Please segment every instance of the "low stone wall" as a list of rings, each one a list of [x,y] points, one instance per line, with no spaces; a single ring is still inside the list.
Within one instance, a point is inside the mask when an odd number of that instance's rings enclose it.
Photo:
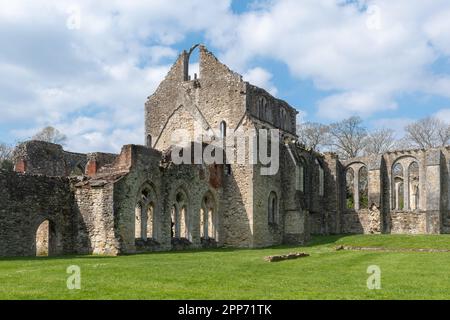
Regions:
[[[371,210],[345,211],[343,215],[342,227],[342,233],[347,234],[377,234],[381,233],[381,218],[380,211],[376,208],[371,209]]]
[[[388,221],[390,233],[395,234],[441,234],[440,220],[440,216],[439,212],[430,212],[426,211],[416,212],[407,212],[393,211],[388,216]]]

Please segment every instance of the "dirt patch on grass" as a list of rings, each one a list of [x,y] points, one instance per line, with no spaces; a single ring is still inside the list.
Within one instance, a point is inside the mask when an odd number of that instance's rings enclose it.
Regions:
[[[370,247],[350,246],[340,245],[335,248],[337,252],[338,251],[344,250],[353,251],[369,251],[390,252],[419,252],[440,253],[449,253],[450,251],[449,249],[440,249],[418,248],[394,248],[374,247]]]

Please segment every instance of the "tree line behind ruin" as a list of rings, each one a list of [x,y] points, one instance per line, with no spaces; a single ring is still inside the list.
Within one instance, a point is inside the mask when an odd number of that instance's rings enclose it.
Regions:
[[[307,122],[297,125],[297,133],[300,141],[306,148],[324,152],[328,151],[337,153],[342,159],[346,159],[373,154],[381,154],[389,151],[400,150],[434,148],[450,145],[450,125],[435,117],[428,117],[416,121],[404,127],[405,137],[397,138],[392,128],[378,128],[370,131],[363,123],[360,117],[354,116],[328,125],[314,122]],[[31,139],[64,145],[67,139],[65,135],[53,127],[49,126],[44,128],[31,137]],[[13,151],[15,146],[0,142],[0,169],[13,171]]]
[[[346,159],[374,154],[382,154],[386,152],[397,150],[424,149],[441,147],[449,145],[450,141],[450,125],[447,123],[435,117],[429,117],[418,120],[404,127],[405,135],[400,138],[396,137],[395,131],[391,128],[378,128],[370,131],[363,123],[363,121],[360,117],[354,116],[347,119],[327,125],[314,122],[307,122],[297,125],[297,133],[299,136],[299,140],[306,148],[324,152],[336,152],[342,159]]]

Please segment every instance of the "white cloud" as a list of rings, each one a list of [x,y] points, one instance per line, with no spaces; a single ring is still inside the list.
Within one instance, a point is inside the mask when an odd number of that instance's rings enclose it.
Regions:
[[[343,119],[353,115],[358,115],[363,117],[368,116],[376,112],[396,109],[397,105],[389,98],[383,96],[383,94],[369,92],[355,92],[350,91],[340,94],[332,95],[319,101],[318,106],[318,113],[321,118],[328,119]]]
[[[277,90],[270,72],[261,67],[249,68],[249,62],[260,58],[277,60],[287,65],[291,74],[299,79],[312,81],[317,89],[327,90],[330,94],[317,102],[317,115],[323,119],[339,119],[352,114],[367,117],[377,113],[397,108],[396,97],[409,92],[427,93],[450,97],[450,75],[443,73],[434,75],[431,66],[439,59],[450,57],[450,18],[450,6],[447,0],[424,1],[420,0],[388,0],[360,1],[356,4],[342,5],[342,1],[319,0],[315,1],[299,0],[257,1],[250,11],[241,15],[232,14],[229,0],[203,1],[151,0],[143,2],[111,0],[74,2],[70,1],[12,1],[0,0],[0,75],[0,124],[21,123],[21,127],[14,131],[18,137],[46,125],[53,125],[70,136],[68,146],[76,151],[119,151],[121,143],[142,143],[143,131],[143,108],[146,97],[150,95],[168,71],[168,59],[173,60],[178,52],[173,48],[190,33],[203,34],[217,52],[233,69],[242,71],[247,80],[276,94]],[[367,28],[368,16],[363,4],[377,5],[380,10],[380,29]],[[80,28],[66,28],[73,4],[80,6]]]
[[[395,97],[401,94],[418,91],[449,96],[450,76],[445,75],[438,78],[430,72],[430,67],[441,55],[449,55],[450,21],[448,14],[450,7],[447,0],[426,1],[416,0],[386,0],[360,1],[346,4],[342,1],[316,0],[281,0],[266,3],[264,9],[243,14],[227,42],[222,39],[217,42],[225,52],[225,60],[232,65],[240,68],[256,57],[272,58],[285,63],[293,75],[300,79],[311,79],[317,88],[332,91],[333,95],[318,102],[318,115],[323,116],[341,118],[343,113],[352,114],[368,115],[396,108]],[[377,10],[370,11],[372,15],[365,11],[364,4],[376,6]],[[370,22],[379,17],[379,28],[372,28]],[[374,12],[380,16],[374,17]]]
[[[385,128],[394,130],[396,138],[399,139],[403,138],[405,134],[405,127],[415,121],[415,119],[406,117],[403,118],[401,117],[397,118],[383,118],[375,120],[371,122],[372,126],[376,128]]]
[[[437,118],[450,124],[450,108],[445,108],[438,110],[433,116]]]
[[[272,82],[273,75],[268,71],[263,68],[259,67],[249,69],[243,76],[244,79],[252,84],[264,89],[274,96],[276,96],[278,92],[277,88],[275,86]]]
[[[154,91],[169,69],[167,59],[174,60],[178,52],[170,46],[181,40],[190,32],[204,31],[229,13],[230,0],[206,2],[200,0],[184,1],[153,0],[142,2],[108,1],[8,1],[0,0],[0,41],[2,48],[0,52],[0,107],[1,113],[0,124],[15,122],[20,126],[13,132],[17,138],[28,138],[45,125],[53,125],[68,136],[67,147],[75,151],[119,151],[122,143],[143,143],[144,104],[148,96]],[[73,14],[78,14],[77,23],[72,29]]]

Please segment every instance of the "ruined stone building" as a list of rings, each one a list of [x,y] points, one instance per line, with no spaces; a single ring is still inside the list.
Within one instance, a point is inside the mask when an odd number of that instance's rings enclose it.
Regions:
[[[18,146],[15,151],[15,172],[0,171],[0,256],[30,256],[38,254],[102,254],[113,255],[140,252],[228,246],[253,248],[284,244],[302,244],[314,234],[378,233],[436,234],[449,232],[450,204],[449,148],[392,152],[383,155],[342,161],[334,154],[321,154],[305,149],[296,140],[296,110],[287,103],[272,96],[266,91],[250,84],[217,60],[205,47],[199,46],[182,53],[156,91],[145,104],[145,145],[125,145],[120,154],[91,153],[81,154],[68,152],[58,145],[37,141],[29,141]],[[279,144],[279,170],[274,175],[261,175],[261,169],[265,166],[260,163],[234,164],[175,164],[169,151],[173,149],[171,133],[182,127],[190,137],[197,125],[209,133],[209,139],[198,144],[192,141],[191,147],[204,149],[219,138],[237,131],[247,132],[265,129],[280,129],[279,140],[270,142]],[[189,62],[192,50],[199,50],[200,75],[189,77]]]

